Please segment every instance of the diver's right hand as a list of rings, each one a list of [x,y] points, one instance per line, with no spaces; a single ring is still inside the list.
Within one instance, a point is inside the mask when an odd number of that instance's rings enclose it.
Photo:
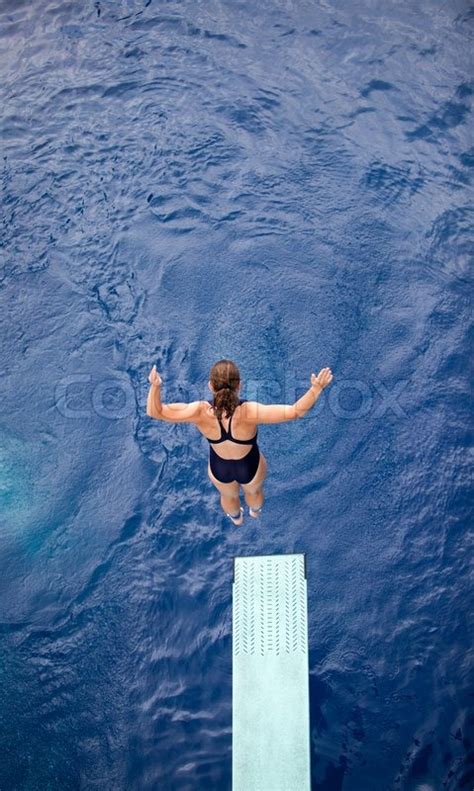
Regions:
[[[156,369],[156,365],[154,365],[151,370],[148,379],[150,384],[155,386],[157,387],[161,386],[162,382],[162,380],[159,374]]]
[[[313,372],[311,375],[311,386],[319,386],[322,390],[329,385],[333,380],[333,375],[331,369],[327,367],[320,370],[317,376]]]

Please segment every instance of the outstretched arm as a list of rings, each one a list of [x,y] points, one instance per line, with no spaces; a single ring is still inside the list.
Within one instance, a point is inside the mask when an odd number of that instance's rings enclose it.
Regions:
[[[196,422],[201,413],[202,402],[198,401],[187,403],[180,402],[168,404],[163,404],[161,400],[161,378],[154,365],[149,376],[150,388],[147,399],[147,415],[150,417],[171,422]]]
[[[257,402],[246,402],[243,406],[243,416],[246,421],[260,424],[269,423],[278,423],[293,420],[303,416],[313,407],[325,387],[329,385],[333,379],[333,375],[330,368],[323,368],[317,376],[313,373],[311,376],[311,387],[293,404],[274,404],[268,405]]]

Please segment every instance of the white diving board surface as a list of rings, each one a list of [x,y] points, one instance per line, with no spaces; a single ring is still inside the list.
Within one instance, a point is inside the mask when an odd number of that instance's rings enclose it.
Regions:
[[[233,591],[232,781],[232,791],[310,791],[309,679],[308,675],[307,586],[304,554],[235,557]]]

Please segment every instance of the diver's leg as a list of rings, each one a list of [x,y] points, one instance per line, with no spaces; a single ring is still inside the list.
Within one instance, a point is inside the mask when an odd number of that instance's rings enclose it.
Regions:
[[[239,514],[240,502],[239,484],[235,481],[228,483],[223,483],[214,477],[210,468],[210,464],[208,464],[208,474],[211,481],[219,491],[221,496],[220,500],[223,511],[232,515]]]
[[[259,509],[263,504],[264,500],[263,483],[267,473],[267,465],[266,460],[262,452],[260,450],[260,458],[258,467],[254,477],[249,483],[241,484],[244,494],[245,500],[248,506],[253,509]]]

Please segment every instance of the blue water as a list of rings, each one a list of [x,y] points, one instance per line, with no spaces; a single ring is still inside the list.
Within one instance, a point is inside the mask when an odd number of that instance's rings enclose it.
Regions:
[[[2,180],[0,541],[1,709],[0,789],[7,791],[230,791],[231,783],[231,584],[233,555],[302,551],[308,553],[312,775],[316,791],[470,791],[474,785],[474,746],[469,557],[469,395],[473,234],[472,42],[474,11],[464,0],[313,1],[92,0],[3,0],[0,18]],[[240,365],[244,397],[289,403],[306,389],[311,372],[331,364],[336,380],[312,414],[299,422],[260,427],[259,439],[269,465],[264,515],[237,528],[226,522],[206,473],[208,445],[193,426],[154,422],[145,416],[148,371],[156,362],[168,401],[207,398],[208,369],[223,355]]]

